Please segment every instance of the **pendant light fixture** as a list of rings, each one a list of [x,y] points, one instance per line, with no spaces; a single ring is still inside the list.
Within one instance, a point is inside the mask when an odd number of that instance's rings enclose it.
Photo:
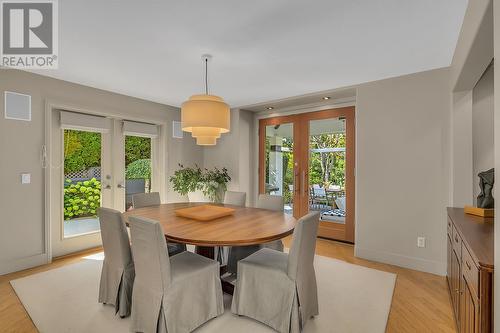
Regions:
[[[212,57],[209,55],[202,55],[205,67],[205,94],[194,95],[190,97],[188,101],[184,102],[181,107],[181,114],[182,130],[186,132],[190,132],[198,145],[208,146],[216,144],[216,140],[224,133],[228,133],[230,129],[230,110],[229,105],[225,103],[221,97],[209,94],[208,85],[208,62]]]

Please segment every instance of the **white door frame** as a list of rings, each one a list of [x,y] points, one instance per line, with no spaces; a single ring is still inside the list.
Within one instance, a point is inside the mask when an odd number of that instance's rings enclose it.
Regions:
[[[113,118],[112,132],[110,138],[112,144],[116,143],[117,137],[124,136],[122,132],[116,134],[117,120],[119,123],[123,119],[140,122],[153,123],[159,125],[159,134],[157,142],[154,146],[156,157],[154,163],[154,173],[152,176],[156,184],[154,190],[159,192],[164,201],[166,200],[167,189],[166,176],[167,156],[166,150],[167,142],[166,128],[167,124],[167,116],[164,121],[158,121],[158,119],[151,119],[146,116],[139,118],[135,116],[128,116],[126,112],[111,110],[96,110],[91,107],[69,103],[61,100],[50,99],[46,99],[45,104],[45,140],[42,157],[44,168],[45,187],[44,189],[45,199],[44,234],[45,252],[48,264],[51,262],[53,257],[52,240],[51,232],[52,228],[54,196],[54,190],[61,190],[54,188],[54,181],[50,166],[50,161],[53,151],[53,147],[52,134],[55,129],[53,125],[55,110],[63,110]],[[111,203],[117,204],[118,200],[116,194],[120,191],[115,191],[119,182],[117,181],[123,177],[113,177],[111,186],[112,198]],[[117,153],[115,149],[113,153],[113,159]],[[117,172],[114,168],[111,172]]]
[[[161,163],[166,158],[162,157],[161,158],[164,147],[161,143],[163,130],[163,126],[160,126],[158,136],[159,137],[151,138],[151,169],[152,167],[151,181],[152,185],[151,190],[153,192],[158,192],[161,194],[161,198],[165,198],[164,187],[162,188],[161,184],[165,184],[165,172],[161,172],[164,168],[164,164]],[[125,200],[126,190],[125,186],[119,187],[118,184],[126,185],[125,168],[125,153],[124,149],[120,150],[120,151],[116,149],[112,151],[113,157],[113,161],[117,161],[112,166],[113,170],[112,173],[115,179],[114,195],[114,208],[123,212],[125,208]],[[125,147],[125,134],[123,130],[123,121],[119,119],[113,119],[113,126],[112,143],[114,147]]]

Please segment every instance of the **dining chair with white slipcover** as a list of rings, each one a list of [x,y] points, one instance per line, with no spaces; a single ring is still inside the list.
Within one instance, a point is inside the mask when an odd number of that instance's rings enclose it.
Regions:
[[[233,247],[230,248],[228,258],[227,271],[233,274],[237,274],[237,262],[242,259],[246,258],[248,256],[264,247],[273,249],[279,251],[283,251],[284,246],[281,240],[271,242],[267,243],[258,245],[254,245]],[[279,196],[264,194],[260,194],[257,201],[256,208],[258,208],[276,211],[283,211],[284,207],[283,201],[283,197]]]
[[[150,193],[144,193],[134,194],[132,197],[132,206],[136,209],[145,207],[156,206],[160,205],[161,203],[159,192],[152,192]]]
[[[246,192],[226,191],[224,198],[224,204],[233,205],[241,207],[246,207]],[[225,246],[223,247],[218,247],[217,256],[217,260],[223,265],[227,265],[230,248]]]
[[[132,301],[132,316],[131,331],[135,332],[170,333],[191,332],[209,320],[218,316],[224,312],[222,288],[220,278],[219,264],[215,261],[188,251],[169,257],[163,230],[158,222],[150,219],[138,217],[130,217],[131,240],[136,272]]]
[[[282,333],[300,333],[309,319],[319,314],[316,277],[313,264],[314,258],[319,217],[319,212],[312,212],[301,218],[298,222],[293,234],[293,239],[289,254],[284,253],[267,248],[263,249],[238,262],[238,274],[232,302],[232,312],[238,315],[250,317],[265,324]]]
[[[146,207],[157,206],[161,204],[160,196],[158,192],[152,192],[150,193],[146,193],[134,194],[132,197],[132,204],[135,209]],[[167,243],[169,255],[172,256],[183,252],[187,250],[186,244],[177,243],[168,241]]]
[[[246,203],[246,192],[226,191],[224,199],[224,204],[234,205],[236,206],[245,207]]]
[[[260,194],[257,201],[256,207],[258,208],[276,211],[284,211],[284,200],[283,196],[279,196],[266,194]],[[275,240],[277,241],[270,242],[263,245],[264,247],[273,249],[279,251],[283,252],[284,246],[282,240]]]
[[[134,266],[128,234],[120,212],[112,209],[104,208],[99,208],[99,215],[102,243],[105,257],[103,263],[100,282],[98,302],[115,306],[115,310],[122,318],[130,315],[132,292],[135,274],[134,270]]]

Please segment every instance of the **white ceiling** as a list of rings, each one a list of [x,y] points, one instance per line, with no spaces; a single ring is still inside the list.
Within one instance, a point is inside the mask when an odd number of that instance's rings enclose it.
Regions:
[[[233,108],[360,83],[450,65],[468,0],[317,0],[313,1],[269,0],[240,1],[232,0],[192,1],[71,0],[59,2],[59,69],[54,71],[38,71],[38,73],[82,84],[163,103],[178,106],[192,94],[203,92],[203,66],[200,55],[207,53],[214,55],[210,70],[211,93],[222,96]]]

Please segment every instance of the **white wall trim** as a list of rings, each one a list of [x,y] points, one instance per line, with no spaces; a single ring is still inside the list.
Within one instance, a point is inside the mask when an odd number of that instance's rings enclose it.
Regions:
[[[51,186],[51,169],[49,166],[51,161],[52,137],[52,104],[46,100],[45,103],[45,123],[44,127],[45,131],[44,135],[45,137],[44,146],[42,149],[42,166],[44,169],[44,228],[45,250],[47,257],[47,263],[52,263],[52,252],[51,229],[50,222],[52,218],[51,210],[50,208],[52,203]]]
[[[323,102],[309,104],[299,105],[289,107],[281,108],[276,109],[271,111],[265,111],[257,112],[257,119],[262,119],[280,116],[290,115],[311,112],[326,110],[337,108],[352,106],[356,106],[356,97],[352,96],[347,98],[337,99],[327,104],[321,103]]]
[[[158,190],[164,199],[167,195],[167,188],[165,170],[167,163],[166,140],[168,140],[165,129],[169,122],[167,119],[161,121],[151,117],[133,117],[125,116],[118,111],[102,109],[98,111],[82,105],[67,103],[61,100],[45,99],[45,148],[47,159],[46,163],[50,166],[52,153],[52,133],[53,129],[52,122],[55,110],[62,110],[100,116],[109,117],[119,121],[126,120],[155,124],[160,127],[159,144],[152,148],[157,149],[157,157],[154,162],[158,167],[162,169],[155,172],[155,176],[158,182]],[[45,199],[44,229],[45,241],[45,261],[40,264],[51,263],[53,254],[51,234],[52,230],[52,226],[51,222],[53,218],[51,210],[53,202],[52,195],[53,186],[50,167],[45,167],[44,175]],[[111,188],[115,188],[114,183]],[[114,197],[110,202],[114,202]],[[88,247],[93,247],[93,244]]]
[[[407,256],[399,254],[359,247],[360,246],[355,245],[354,250],[355,257],[361,258],[402,267],[444,276],[446,275],[446,262],[442,262]]]
[[[259,193],[258,194],[259,182],[259,176],[258,172],[259,164],[259,120],[262,119],[275,117],[319,111],[351,106],[356,106],[356,95],[348,98],[337,99],[326,105],[324,103],[318,106],[318,103],[301,105],[273,110],[272,114],[268,112],[256,112],[254,118],[253,138],[254,150],[254,157],[255,155],[253,166],[254,171],[252,175],[253,179],[253,196],[248,198],[249,205],[252,206],[257,200]],[[356,136],[355,179],[357,170],[356,166],[357,160],[357,130],[355,130]],[[355,128],[357,125],[357,118],[355,115]],[[355,190],[357,194],[357,182],[355,182]],[[356,212],[355,214],[355,233],[356,231]],[[356,197],[355,200],[357,202]]]
[[[42,265],[46,264],[50,262],[48,258],[48,253],[44,253],[26,257],[13,259],[11,260],[0,262],[0,275],[2,275],[26,269],[33,267]]]

